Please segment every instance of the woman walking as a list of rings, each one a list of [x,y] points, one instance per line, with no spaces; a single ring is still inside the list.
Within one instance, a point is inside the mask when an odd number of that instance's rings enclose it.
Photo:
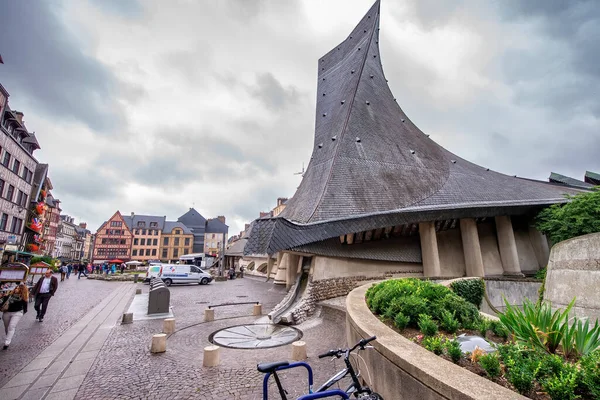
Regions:
[[[23,284],[19,284],[13,291],[13,292],[4,296],[2,307],[3,314],[2,318],[4,323],[6,337],[4,343],[3,350],[7,350],[12,340],[18,323],[21,318],[27,311],[27,307],[29,296],[28,288]]]

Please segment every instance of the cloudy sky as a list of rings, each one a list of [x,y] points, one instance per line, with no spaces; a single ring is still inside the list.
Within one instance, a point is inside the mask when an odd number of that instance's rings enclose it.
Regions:
[[[168,0],[49,0],[45,1],[0,1],[0,52],[5,64],[0,64],[0,82],[9,91],[11,108],[23,111],[28,129],[35,132],[43,149],[35,153],[40,162],[49,163],[55,196],[62,200],[63,212],[89,223],[93,231],[114,212],[163,215],[174,220],[193,206],[207,218],[225,214],[232,235],[262,212],[275,207],[276,197],[291,197],[302,179],[296,174],[309,159],[313,142],[318,58],[342,41],[371,6],[372,0]],[[492,1],[383,0],[381,11],[381,53],[384,70],[398,102],[417,125],[439,143],[468,160],[508,174],[546,180],[551,170],[581,179],[586,170],[600,171],[600,5],[596,0]]]

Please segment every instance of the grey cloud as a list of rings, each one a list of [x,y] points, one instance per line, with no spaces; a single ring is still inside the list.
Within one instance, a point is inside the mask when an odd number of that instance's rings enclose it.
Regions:
[[[115,77],[110,70],[94,59],[84,54],[80,49],[80,44],[65,28],[50,2],[7,1],[1,4],[0,21],[3,32],[0,36],[0,47],[5,64],[1,66],[3,75],[3,83],[11,93],[29,101],[52,118],[70,118],[85,123],[95,131],[106,131],[116,127],[123,127],[126,123],[125,117],[116,100],[122,87],[126,86]]]
[[[136,18],[142,16],[143,12],[143,8],[138,0],[91,0],[94,4],[103,10],[107,12],[113,13],[117,15],[129,18]]]
[[[161,54],[157,60],[159,64],[164,66],[170,71],[174,72],[195,85],[202,86],[211,75],[211,64],[213,60],[213,52],[208,42],[199,41],[189,50],[175,50],[165,54]]]
[[[113,200],[118,194],[117,190],[119,183],[104,175],[97,168],[90,168],[83,170],[79,169],[75,171],[54,166],[50,166],[50,175],[53,183],[54,189],[59,195],[64,194],[68,194],[69,198],[76,199],[75,203],[97,202],[100,200]],[[106,183],[111,181],[111,185]]]
[[[298,102],[298,93],[294,87],[290,87],[284,88],[282,85],[271,73],[267,72],[257,76],[256,82],[256,86],[248,88],[248,92],[255,98],[261,101],[267,108],[274,110],[281,110]]]
[[[140,183],[153,186],[169,187],[187,185],[189,182],[202,180],[202,176],[197,169],[192,166],[190,160],[174,155],[161,154],[149,157],[142,163],[135,163],[130,166],[132,178]]]
[[[259,217],[259,211],[268,211],[276,205],[275,202],[277,197],[281,197],[281,189],[274,185],[267,186],[261,185],[255,187],[253,192],[238,198],[232,209],[232,212],[237,215],[248,221],[251,221]]]

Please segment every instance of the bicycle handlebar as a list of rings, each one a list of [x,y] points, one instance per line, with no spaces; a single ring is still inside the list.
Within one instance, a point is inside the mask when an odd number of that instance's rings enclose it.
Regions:
[[[346,352],[350,353],[350,352],[354,351],[358,346],[362,349],[370,342],[376,339],[376,335],[368,338],[362,339],[355,345],[350,349],[343,349],[331,350],[325,353],[318,355],[318,358],[322,358],[334,356],[338,357],[342,354]]]

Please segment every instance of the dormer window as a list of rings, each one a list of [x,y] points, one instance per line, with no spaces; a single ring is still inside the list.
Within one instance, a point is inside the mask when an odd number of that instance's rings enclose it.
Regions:
[[[150,225],[150,227],[156,227],[158,226],[157,222],[151,222]]]
[[[144,221],[139,221],[137,224],[138,227],[144,227],[146,226]]]

